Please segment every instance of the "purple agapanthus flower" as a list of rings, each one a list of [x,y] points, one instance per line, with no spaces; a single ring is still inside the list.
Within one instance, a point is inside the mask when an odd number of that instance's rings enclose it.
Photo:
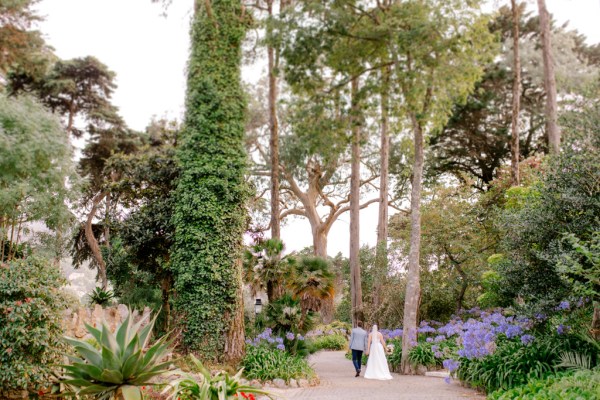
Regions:
[[[285,351],[285,346],[282,344],[278,344],[276,348],[283,351],[284,349]]]
[[[521,335],[520,341],[525,345],[532,343],[535,339],[536,338],[532,335],[527,334],[522,336]]]
[[[291,341],[292,339],[293,341],[295,337],[294,333],[290,332],[287,332],[286,334],[286,338]]]

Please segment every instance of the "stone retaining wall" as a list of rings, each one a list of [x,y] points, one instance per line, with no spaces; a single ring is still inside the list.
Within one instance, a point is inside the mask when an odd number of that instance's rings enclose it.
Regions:
[[[97,304],[92,308],[79,308],[75,310],[66,310],[63,317],[63,326],[66,336],[72,337],[80,339],[90,335],[85,328],[85,324],[100,328],[104,320],[112,332],[116,330],[117,326],[123,322],[129,313],[127,306],[121,304],[119,305],[104,308]],[[151,309],[147,307],[141,313],[136,310],[133,311],[133,321],[137,323],[141,319],[145,319],[146,323],[151,319]]]

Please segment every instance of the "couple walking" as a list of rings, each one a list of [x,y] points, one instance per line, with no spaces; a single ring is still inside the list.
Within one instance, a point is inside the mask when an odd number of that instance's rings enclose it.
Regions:
[[[349,346],[352,352],[352,359],[356,372],[355,378],[359,376],[361,371],[361,365],[363,350],[368,357],[364,378],[368,379],[387,380],[392,379],[388,366],[385,351],[385,341],[382,334],[378,330],[377,325],[373,325],[371,333],[367,333],[363,328],[362,322],[358,320],[356,328],[352,329]]]

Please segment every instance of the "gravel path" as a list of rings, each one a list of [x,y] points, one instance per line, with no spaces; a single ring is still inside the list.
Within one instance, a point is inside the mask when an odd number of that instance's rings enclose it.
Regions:
[[[357,378],[354,377],[355,372],[351,361],[346,359],[343,351],[322,351],[312,356],[309,360],[320,378],[321,384],[315,387],[298,389],[272,390],[273,393],[289,399],[333,400],[386,399],[408,400],[477,399],[485,399],[485,396],[478,394],[474,391],[463,387],[457,382],[445,383],[444,379],[435,377],[415,376],[406,376],[392,373],[394,379],[390,381],[380,381],[364,379],[362,376]]]

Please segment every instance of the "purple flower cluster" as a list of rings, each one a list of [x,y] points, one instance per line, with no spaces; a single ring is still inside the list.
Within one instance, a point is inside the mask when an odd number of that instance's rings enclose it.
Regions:
[[[443,367],[449,371],[451,373],[455,371],[459,368],[460,364],[460,362],[452,359],[448,359],[443,361]]]
[[[263,345],[273,346],[277,349],[281,350],[285,350],[284,339],[283,337],[273,337],[272,328],[267,328],[253,339],[247,339],[246,342],[249,345],[255,347]],[[304,340],[304,338],[301,334],[296,335],[292,332],[286,332],[285,337],[288,341],[299,340]]]
[[[394,339],[400,337],[402,337],[403,333],[403,329],[396,329],[392,330],[386,329],[381,329],[380,331],[386,340],[389,339]]]

